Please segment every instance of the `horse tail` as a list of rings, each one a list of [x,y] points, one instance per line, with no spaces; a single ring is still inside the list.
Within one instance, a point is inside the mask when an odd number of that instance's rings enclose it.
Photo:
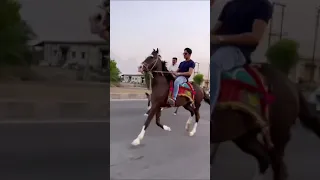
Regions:
[[[320,122],[317,116],[313,113],[312,112],[309,107],[309,103],[306,100],[302,92],[299,92],[299,104],[300,108],[299,113],[299,118],[303,127],[314,132],[320,139]]]
[[[201,90],[203,90],[204,98],[203,98],[206,103],[210,105],[210,98],[208,94],[206,93],[204,89]]]

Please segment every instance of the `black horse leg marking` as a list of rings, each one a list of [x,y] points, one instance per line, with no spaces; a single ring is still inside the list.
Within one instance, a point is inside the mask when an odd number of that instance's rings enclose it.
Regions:
[[[258,141],[256,137],[256,133],[248,133],[244,135],[232,141],[234,141],[234,142],[242,151],[255,157],[258,163],[259,171],[257,175],[255,175],[254,179],[262,179],[266,172],[269,167],[271,161],[267,149]]]
[[[138,136],[131,144],[135,146],[140,144],[140,142],[144,137],[146,130],[148,127],[151,121],[156,113],[157,109],[161,108],[157,105],[153,106],[152,106],[149,113],[147,118],[141,130],[141,131]]]
[[[183,107],[190,112],[190,116],[187,121],[185,127],[186,131],[189,132],[189,135],[192,136],[195,134],[190,134],[192,133],[188,131],[191,129],[190,126],[192,122],[194,114],[195,114],[195,110],[190,106],[190,103],[187,104],[183,106]]]

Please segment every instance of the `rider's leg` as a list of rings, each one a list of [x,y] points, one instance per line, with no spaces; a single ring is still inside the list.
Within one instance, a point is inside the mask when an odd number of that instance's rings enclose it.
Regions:
[[[246,59],[242,53],[238,48],[230,46],[226,46],[228,47],[223,47],[218,49],[217,51],[212,54],[210,61],[210,81],[213,83],[210,83],[210,105],[211,111],[212,113],[214,109],[219,95],[220,89],[220,82],[221,74],[222,72],[230,70],[238,66],[242,66],[246,63]]]
[[[178,77],[177,77],[174,83],[174,84],[173,99],[176,100],[179,90],[179,85],[188,81],[187,80],[184,76],[180,76]]]

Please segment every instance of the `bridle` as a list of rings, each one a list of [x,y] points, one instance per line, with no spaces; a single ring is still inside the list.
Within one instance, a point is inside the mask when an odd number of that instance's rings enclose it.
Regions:
[[[159,56],[157,56],[157,58],[152,62],[152,66],[149,70],[148,65],[148,64],[144,62],[140,65],[143,65],[141,66],[145,68],[147,73],[157,72],[158,71],[153,71],[153,70],[157,64],[159,60],[161,60]]]

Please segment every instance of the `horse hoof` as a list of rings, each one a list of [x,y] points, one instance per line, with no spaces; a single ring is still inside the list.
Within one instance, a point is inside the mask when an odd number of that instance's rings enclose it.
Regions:
[[[193,132],[189,132],[189,136],[194,136],[195,132],[191,131]]]
[[[138,138],[134,140],[131,144],[131,145],[135,146],[140,145],[140,139]]]
[[[171,128],[165,125],[163,125],[163,129],[167,131],[171,131]]]
[[[148,116],[147,112],[146,114],[145,112],[144,116]]]
[[[173,115],[177,115],[177,113],[173,113]]]

